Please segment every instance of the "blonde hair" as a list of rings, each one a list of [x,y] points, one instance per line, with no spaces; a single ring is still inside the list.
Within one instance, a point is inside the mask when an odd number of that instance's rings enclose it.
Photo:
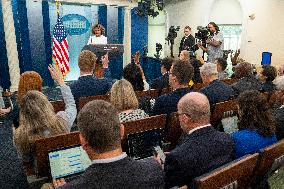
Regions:
[[[18,89],[17,98],[17,102],[20,103],[24,95],[26,95],[27,92],[31,90],[36,90],[41,92],[42,90],[42,79],[40,75],[37,72],[33,71],[27,71],[23,73],[22,73],[20,77]]]
[[[44,94],[38,91],[32,90],[33,91],[28,91],[26,95],[22,98],[20,105],[20,121],[19,119],[20,124],[19,128],[15,130],[14,139],[15,143],[22,154],[28,155],[32,155],[34,152],[34,146],[35,140],[60,134],[66,133],[68,132],[66,124],[68,124],[64,120],[56,115],[53,107]]]
[[[92,52],[88,50],[83,50],[80,54],[78,60],[78,65],[81,71],[89,72],[93,72],[93,71],[95,67],[95,63],[97,59],[97,56]]]
[[[124,79],[123,79],[116,81],[113,85],[111,91],[111,95],[110,102],[120,111],[122,111],[132,109],[137,109],[139,105],[138,100],[135,93],[131,83]]]
[[[100,24],[96,24],[92,26],[92,34],[95,34],[95,29],[97,28],[101,30],[101,35],[104,35],[105,33],[105,28]]]
[[[189,61],[190,59],[190,55],[188,51],[186,50],[182,50],[180,54],[180,58],[183,58],[181,60],[185,61]],[[184,58],[181,57],[182,55],[183,57]]]

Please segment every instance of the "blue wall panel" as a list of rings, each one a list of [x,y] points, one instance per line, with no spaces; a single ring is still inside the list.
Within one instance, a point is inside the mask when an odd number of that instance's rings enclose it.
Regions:
[[[119,7],[118,10],[118,42],[119,44],[123,44],[124,32],[124,14],[125,12],[123,7]]]
[[[117,44],[118,42],[118,8],[112,6],[108,6],[107,9],[107,31],[108,43],[111,44]]]
[[[10,80],[9,70],[8,63],[6,45],[5,36],[3,19],[2,8],[2,2],[0,2],[0,82],[1,86],[5,89],[9,89],[11,85]]]
[[[49,3],[46,1],[42,1],[42,8],[43,24],[44,36],[45,52],[46,58],[45,67],[47,68],[48,65],[52,63],[52,46],[50,28],[49,10]],[[51,77],[49,73],[47,73],[46,78],[46,83],[49,87],[50,86],[54,85],[53,79]]]
[[[107,23],[108,23],[107,27],[107,31],[108,43],[111,44],[123,44],[123,36],[121,42],[121,33],[119,33],[121,26],[123,31],[123,25],[118,25],[121,24],[121,16],[125,17],[123,16],[125,15],[121,15],[121,13],[118,8],[110,6],[108,6],[107,9]],[[119,79],[122,77],[123,67],[123,54],[119,55],[121,56],[111,57],[110,58],[110,63],[109,68],[113,79]]]
[[[20,71],[22,73],[29,70],[32,70],[31,57],[30,40],[29,36],[28,21],[27,15],[26,0],[12,0],[12,8],[14,20],[15,30],[16,34],[16,38],[18,54]]]
[[[158,60],[152,60],[154,59],[143,57],[142,59],[143,48],[147,46],[148,44],[148,17],[146,16],[141,17],[136,14],[134,8],[131,12],[131,21],[132,19],[131,28],[132,32],[131,33],[131,50],[132,56],[135,52],[139,51],[141,55],[141,60],[140,58],[141,65],[144,71],[146,79],[148,82],[157,77],[161,75],[160,70],[160,65]]]
[[[113,29],[117,29],[116,34],[116,38],[113,42],[112,40],[113,43],[123,44],[124,28],[124,9],[123,7],[119,7],[117,13],[117,27]],[[122,55],[111,59],[110,62],[109,68],[112,74],[112,78],[115,79],[120,79],[122,78],[123,70],[123,53]]]
[[[42,8],[45,8],[42,6],[42,2],[28,1],[26,1],[27,13],[28,23],[28,27],[30,43],[31,58],[32,70],[33,70],[40,74],[43,79],[43,84],[44,86],[49,85],[53,82],[52,81],[50,74],[48,70],[48,64],[46,58],[47,56],[45,52],[46,52],[44,27],[44,24],[49,24],[49,22],[45,20],[43,20],[43,12]],[[44,12],[46,12],[45,9]]]
[[[99,5],[98,12],[98,23],[104,26],[105,30],[105,34],[107,34],[107,6],[105,5],[101,5],[100,7]]]
[[[131,36],[131,53],[133,54],[138,51],[140,51],[141,54],[142,52],[144,47],[148,45],[148,17],[146,16],[142,17],[137,15],[135,12],[135,10],[132,10],[131,13],[131,31],[132,29]]]

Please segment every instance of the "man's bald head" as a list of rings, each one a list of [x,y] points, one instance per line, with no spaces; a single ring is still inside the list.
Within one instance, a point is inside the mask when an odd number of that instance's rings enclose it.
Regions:
[[[201,121],[204,122],[204,121],[209,123],[210,121],[210,105],[207,97],[203,94],[196,92],[192,92],[187,94],[181,98],[178,104],[178,112],[181,113],[185,114],[189,116],[193,122],[197,123]]]

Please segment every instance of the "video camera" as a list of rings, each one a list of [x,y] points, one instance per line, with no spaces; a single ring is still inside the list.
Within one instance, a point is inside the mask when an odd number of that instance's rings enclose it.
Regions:
[[[209,31],[208,27],[206,27],[198,26],[197,29],[198,31],[199,32],[195,33],[195,38],[196,38],[202,41],[206,41],[210,35],[210,31]]]
[[[153,55],[158,59],[160,58],[160,52],[162,49],[162,45],[160,43],[156,43],[156,54]]]
[[[169,29],[169,31],[168,35],[166,39],[169,43],[170,40],[170,42],[174,40],[177,36],[177,31],[181,30],[180,29],[180,26],[177,26],[175,29],[175,26],[171,26]]]

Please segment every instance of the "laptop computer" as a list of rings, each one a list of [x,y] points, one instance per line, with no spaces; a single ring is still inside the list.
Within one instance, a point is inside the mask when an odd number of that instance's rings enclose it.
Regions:
[[[137,160],[142,159],[143,159],[154,156],[153,155],[153,147],[158,146],[162,146],[162,139],[161,130],[159,129],[152,129],[154,130],[150,130],[139,133],[129,134],[127,137],[128,146],[127,153],[129,156],[130,157]]]
[[[64,178],[71,181],[74,176],[77,176],[85,171],[85,169],[91,165],[91,161],[88,156],[86,152],[83,149],[81,145],[74,145],[76,146],[71,146],[51,151],[48,153],[48,157],[50,169],[50,175],[52,179],[57,179]]]

